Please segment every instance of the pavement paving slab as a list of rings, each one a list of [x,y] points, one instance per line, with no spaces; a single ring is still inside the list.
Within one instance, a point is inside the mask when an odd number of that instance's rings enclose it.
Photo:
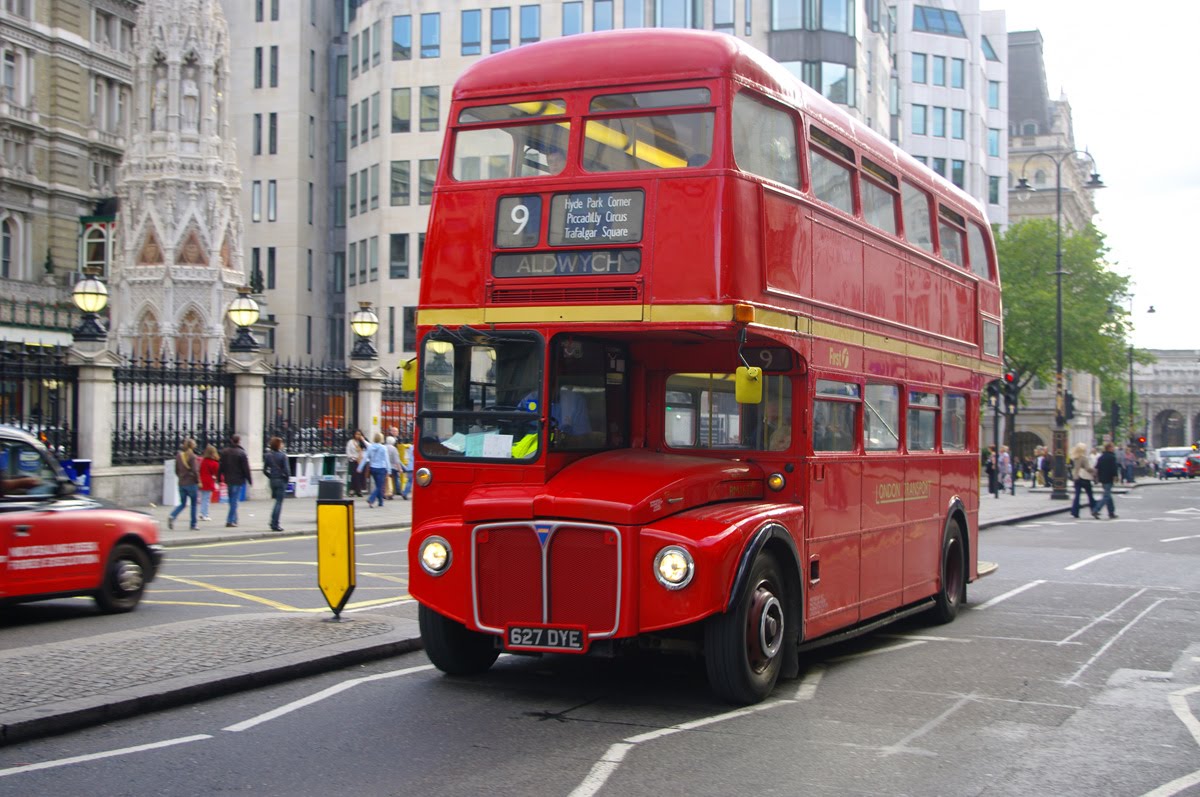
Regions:
[[[422,647],[416,620],[368,613],[344,615],[341,621],[319,616],[276,613],[244,613],[171,623],[0,652],[0,670],[7,674],[0,682],[0,745],[58,733],[286,680],[330,671],[361,662],[413,651]],[[226,505],[213,505],[210,522],[200,521],[196,531],[189,530],[187,513],[180,515],[174,531],[166,528],[171,507],[153,506],[138,508],[159,520],[162,543],[168,548],[230,541],[316,533],[316,498],[287,498],[281,518],[285,533],[268,530],[273,501],[256,498],[239,504],[239,526],[225,528]],[[980,529],[1067,512],[1070,502],[1050,499],[1050,491],[1020,484],[1013,493],[995,497],[981,490]],[[398,498],[370,509],[361,497],[355,501],[355,531],[406,528],[411,526],[411,503]],[[163,567],[171,567],[169,549]],[[1156,484],[1153,480],[1139,483],[1138,487]]]

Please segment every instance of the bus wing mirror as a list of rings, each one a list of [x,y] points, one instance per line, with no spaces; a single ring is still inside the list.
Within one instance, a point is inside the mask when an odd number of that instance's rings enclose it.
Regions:
[[[762,400],[762,369],[758,367],[740,366],[736,369],[735,382],[735,398],[738,404],[759,404]]]
[[[401,363],[399,367],[401,372],[401,390],[407,392],[415,391],[417,382],[416,357],[405,362]]]

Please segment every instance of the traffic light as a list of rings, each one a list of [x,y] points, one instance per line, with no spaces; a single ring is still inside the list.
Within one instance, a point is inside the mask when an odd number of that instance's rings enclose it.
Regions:
[[[1005,372],[1003,379],[1003,396],[1005,404],[1006,412],[1011,414],[1016,411],[1018,396],[1018,388],[1014,372]]]
[[[1065,395],[1064,416],[1065,420],[1070,421],[1075,415],[1075,402],[1073,394],[1068,391]]]
[[[1120,406],[1118,401],[1114,400],[1110,403],[1111,426],[1114,439],[1116,439],[1116,433],[1120,425]]]

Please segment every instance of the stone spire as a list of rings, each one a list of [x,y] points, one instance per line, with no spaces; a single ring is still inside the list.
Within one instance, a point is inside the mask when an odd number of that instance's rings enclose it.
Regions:
[[[225,331],[224,310],[246,280],[241,247],[243,227],[240,209],[240,176],[227,108],[230,67],[229,31],[219,0],[143,0],[134,32],[134,113],[131,140],[119,170],[120,249],[113,273],[112,337],[124,353],[183,359],[219,358]]]

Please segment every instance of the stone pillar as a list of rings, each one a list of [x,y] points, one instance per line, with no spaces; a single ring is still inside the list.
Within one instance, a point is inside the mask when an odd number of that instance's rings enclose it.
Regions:
[[[114,429],[115,383],[115,368],[122,362],[116,354],[103,347],[103,342],[78,342],[68,351],[68,362],[78,367],[78,390],[76,398],[78,452],[76,458],[90,460],[94,480],[96,474],[112,467],[112,442]]]
[[[352,362],[349,370],[351,378],[357,380],[357,408],[358,425],[368,442],[372,441],[374,433],[382,431],[382,395],[383,383],[388,374],[388,370],[380,366],[376,360]]]
[[[261,475],[266,440],[264,427],[265,399],[265,378],[272,370],[258,353],[239,354],[234,353],[227,362],[227,369],[235,375],[234,403],[235,421],[234,433],[241,435],[241,444],[247,453],[254,482],[248,493],[248,497],[266,495],[267,485]]]

